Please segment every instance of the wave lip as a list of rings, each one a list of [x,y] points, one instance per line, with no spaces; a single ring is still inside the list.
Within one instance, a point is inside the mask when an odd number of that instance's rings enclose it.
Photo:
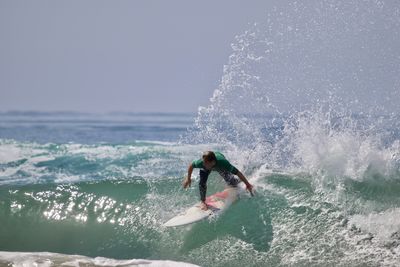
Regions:
[[[4,264],[7,266],[21,267],[30,266],[44,267],[57,266],[89,266],[93,267],[102,266],[123,266],[130,267],[128,266],[143,267],[195,267],[199,265],[190,264],[190,263],[165,260],[157,260],[135,259],[122,260],[100,257],[92,258],[80,255],[71,255],[47,252],[8,252],[0,251],[0,265]]]

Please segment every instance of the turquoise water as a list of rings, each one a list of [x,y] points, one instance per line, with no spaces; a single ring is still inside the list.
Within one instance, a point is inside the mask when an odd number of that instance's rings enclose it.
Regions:
[[[0,146],[0,241],[0,251],[18,252],[12,262],[24,259],[22,252],[33,252],[37,263],[43,258],[57,262],[58,254],[43,256],[39,252],[61,253],[62,262],[73,260],[78,261],[83,255],[93,259],[100,257],[120,260],[112,264],[122,264],[121,260],[137,259],[168,260],[191,263],[203,266],[272,266],[293,264],[300,266],[335,264],[357,266],[361,258],[362,265],[375,265],[384,260],[392,263],[397,261],[398,223],[400,196],[400,174],[395,161],[388,160],[393,166],[386,170],[379,170],[370,162],[361,177],[339,176],[317,172],[309,173],[291,168],[284,170],[273,169],[254,160],[248,161],[249,165],[243,165],[243,158],[248,160],[251,155],[238,154],[228,145],[224,146],[213,144],[186,144],[181,141],[149,141],[139,140],[117,144],[104,143],[91,138],[87,144],[74,142],[62,143],[24,141],[2,139]],[[191,189],[187,190],[181,188],[182,179],[190,162],[200,156],[202,151],[214,148],[223,150],[232,163],[244,171],[256,188],[256,196],[252,198],[247,193],[227,211],[215,219],[180,228],[166,228],[161,225],[172,217],[198,201],[197,172]],[[224,188],[223,180],[214,173],[209,180],[209,194]],[[370,152],[376,154],[392,153],[389,147]],[[6,256],[0,256],[0,261],[8,262]],[[52,122],[46,122],[46,127],[55,127]],[[333,165],[337,160],[337,155],[330,159]],[[78,127],[76,131],[77,138],[81,138]],[[119,127],[108,132],[121,131]],[[84,127],[90,127],[90,123],[86,122]],[[175,133],[178,140],[180,131]],[[19,130],[19,126],[13,126],[15,130]]]

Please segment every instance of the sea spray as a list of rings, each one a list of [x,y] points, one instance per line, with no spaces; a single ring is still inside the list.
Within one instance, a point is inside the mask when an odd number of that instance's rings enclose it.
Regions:
[[[398,125],[399,110],[394,99],[400,99],[400,75],[387,75],[398,73],[400,52],[396,47],[400,39],[397,29],[400,24],[397,14],[399,6],[373,1],[366,1],[361,5],[355,1],[316,1],[304,3],[292,2],[281,6],[268,13],[266,20],[255,24],[243,34],[237,36],[232,46],[233,52],[224,68],[224,73],[220,84],[211,98],[209,106],[199,108],[194,128],[183,141],[217,144],[225,148],[241,167],[252,165],[251,171],[264,164],[272,168],[297,170],[311,173],[326,172],[332,176],[347,176],[360,178],[366,170],[385,162],[387,168],[383,172],[387,175],[397,159],[395,155],[397,132],[393,132],[393,125]]]

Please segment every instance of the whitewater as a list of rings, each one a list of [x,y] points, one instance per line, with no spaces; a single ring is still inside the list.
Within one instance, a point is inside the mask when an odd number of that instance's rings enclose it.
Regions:
[[[400,262],[400,76],[400,5],[394,1],[318,1],[303,3],[290,1],[266,12],[265,20],[251,25],[247,31],[236,36],[231,55],[223,69],[223,75],[207,106],[199,107],[197,114],[143,113],[112,112],[102,113],[10,111],[0,113],[0,266],[298,266],[398,266]],[[242,172],[256,188],[256,197],[245,196],[217,218],[178,228],[164,228],[163,223],[199,200],[196,171],[191,189],[185,190],[180,186],[188,165],[206,150],[219,150]],[[225,186],[220,176],[213,174],[208,181],[208,195],[220,190]]]

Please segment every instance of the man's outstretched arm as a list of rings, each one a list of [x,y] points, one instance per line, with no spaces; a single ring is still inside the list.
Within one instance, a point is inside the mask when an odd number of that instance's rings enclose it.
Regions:
[[[239,171],[238,171],[236,175],[245,183],[246,187],[246,189],[251,193],[249,194],[253,195],[253,190],[252,192],[253,187],[248,181],[246,177]]]
[[[191,176],[193,171],[193,167],[191,163],[188,168],[187,175],[183,182],[182,183],[183,187],[185,188],[190,187],[191,183]]]

